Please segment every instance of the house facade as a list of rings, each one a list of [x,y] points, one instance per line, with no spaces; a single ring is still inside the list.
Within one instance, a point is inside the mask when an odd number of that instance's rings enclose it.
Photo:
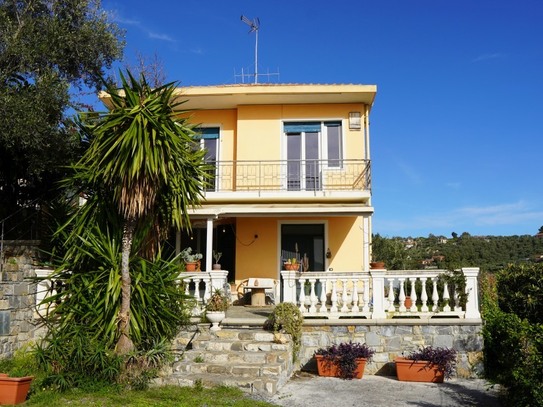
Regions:
[[[190,212],[192,227],[191,233],[179,232],[175,242],[177,251],[189,246],[203,254],[201,271],[212,271],[213,251],[222,252],[222,268],[228,271],[228,280],[237,282],[250,278],[268,278],[279,280],[286,261],[295,258],[300,271],[317,272],[329,271],[362,272],[369,270],[372,208],[371,201],[371,174],[369,117],[376,94],[376,85],[351,85],[245,84],[180,88],[176,97],[186,101],[181,107],[190,111],[190,121],[197,125],[202,148],[207,148],[207,161],[213,165],[216,179],[205,189],[203,205]]]

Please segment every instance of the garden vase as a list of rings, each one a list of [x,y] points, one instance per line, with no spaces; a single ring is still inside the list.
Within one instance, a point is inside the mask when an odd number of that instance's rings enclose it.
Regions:
[[[212,325],[210,329],[212,331],[217,331],[221,329],[219,325],[222,320],[224,320],[225,316],[226,315],[224,311],[207,311],[206,313],[206,317],[208,321],[212,323]]]

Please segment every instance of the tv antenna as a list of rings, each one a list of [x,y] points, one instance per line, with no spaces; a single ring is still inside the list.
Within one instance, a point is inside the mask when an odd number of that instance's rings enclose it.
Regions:
[[[252,21],[248,18],[243,15],[241,15],[241,21],[242,21],[250,27],[250,29],[249,34],[253,32],[255,32],[255,66],[254,83],[257,84],[258,82],[258,32],[260,25],[260,23],[259,18],[254,18]]]

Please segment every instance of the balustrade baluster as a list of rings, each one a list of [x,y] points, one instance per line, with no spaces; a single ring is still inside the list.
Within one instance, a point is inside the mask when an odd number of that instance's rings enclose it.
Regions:
[[[447,282],[444,282],[443,297],[443,298],[445,305],[443,309],[444,312],[449,312],[451,311],[450,302],[450,296],[448,288]]]
[[[433,284],[432,299],[433,304],[432,308],[432,312],[438,312],[438,304],[439,298],[437,286],[437,282],[438,278],[436,277],[435,276],[432,280]]]
[[[427,277],[421,277],[422,288],[421,297],[422,306],[421,307],[421,312],[428,312],[429,310],[427,303],[428,299],[428,296],[426,288]]]
[[[363,282],[363,297],[364,301],[363,308],[363,312],[370,312],[370,308],[369,305],[370,300],[369,279],[365,279],[361,282]]]
[[[320,303],[321,304],[318,310],[319,313],[326,313],[327,311],[326,304],[327,284],[327,280],[321,278],[319,280],[321,284]]]
[[[347,279],[342,279],[342,284],[343,282],[342,289],[342,303],[341,312],[343,313],[347,313],[349,310],[347,303],[348,305],[348,300],[347,283]]]
[[[315,290],[315,287],[316,279],[310,279],[311,288],[310,295],[310,303],[309,312],[311,313],[315,313],[317,309],[316,306],[317,302],[317,298]]]
[[[405,301],[406,298],[404,284],[405,278],[399,278],[400,285],[399,300],[399,311],[402,312],[406,312]]]
[[[307,310],[305,304],[305,298],[306,300],[305,291],[305,285],[306,279],[304,278],[300,278],[300,294],[299,299],[300,303],[299,308],[302,313],[306,313]]]
[[[337,286],[337,279],[333,279],[332,282],[331,304],[331,307],[330,312],[333,313],[337,313],[338,311],[338,305]]]
[[[411,283],[411,288],[410,297],[412,301],[412,304],[410,308],[410,312],[416,312],[418,311],[416,303],[418,298],[416,292],[416,284],[417,278],[411,278],[410,276],[409,280]]]
[[[353,285],[352,296],[352,305],[351,312],[353,313],[357,313],[359,312],[358,299],[358,294],[357,290],[358,280],[355,279],[351,280],[351,281]]]
[[[395,312],[396,310],[394,303],[395,301],[395,297],[393,285],[394,279],[390,278],[389,280],[388,278],[389,286],[389,291],[388,298],[389,304],[388,311],[391,312]]]

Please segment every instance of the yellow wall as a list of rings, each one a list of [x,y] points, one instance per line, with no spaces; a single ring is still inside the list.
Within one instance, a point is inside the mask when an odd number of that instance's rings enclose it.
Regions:
[[[241,280],[252,277],[269,278],[279,278],[279,271],[282,267],[279,263],[280,251],[279,247],[280,241],[280,222],[293,222],[293,217],[261,218],[242,217],[237,219],[236,228],[236,280]],[[363,271],[363,244],[362,217],[323,217],[321,218],[296,218],[296,222],[305,223],[310,220],[319,223],[326,222],[325,235],[325,249],[330,248],[332,255],[331,259],[325,259],[328,268],[333,268],[334,271]],[[258,234],[257,240],[253,237]]]
[[[308,119],[315,120],[343,120],[344,148],[344,157],[348,159],[364,158],[364,129],[357,131],[348,129],[348,116],[350,111],[359,111],[364,115],[364,106],[360,104],[329,104],[325,105],[274,105],[238,106],[238,109],[218,110],[205,110],[192,112],[190,122],[206,126],[213,125],[220,125],[221,131],[220,160],[274,160],[281,159],[281,147],[283,140],[282,125],[283,121]]]

